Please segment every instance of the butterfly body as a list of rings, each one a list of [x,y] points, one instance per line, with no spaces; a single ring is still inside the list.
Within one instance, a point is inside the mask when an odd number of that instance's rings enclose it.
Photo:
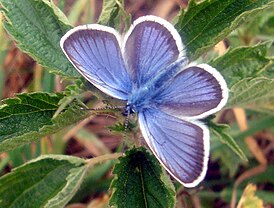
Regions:
[[[205,176],[209,157],[209,129],[198,120],[218,111],[226,104],[228,97],[228,89],[225,81],[219,72],[207,64],[189,65],[180,36],[173,26],[168,22],[158,17],[152,16],[146,16],[136,19],[128,32],[123,37],[112,28],[96,24],[79,26],[69,31],[62,37],[60,44],[65,54],[81,75],[103,92],[113,97],[127,102],[123,114],[127,115],[137,112],[139,127],[148,146],[159,161],[170,174],[182,184],[187,187],[193,187],[200,183]]]
[[[161,91],[169,84],[172,82],[174,76],[183,68],[186,63],[186,59],[184,59],[176,62],[159,71],[159,73],[154,77],[142,86],[138,87],[135,85],[132,90],[128,97],[127,102],[127,106],[131,106],[133,110],[133,112],[141,112],[143,108],[146,108],[153,107],[155,103],[155,99],[159,93]]]

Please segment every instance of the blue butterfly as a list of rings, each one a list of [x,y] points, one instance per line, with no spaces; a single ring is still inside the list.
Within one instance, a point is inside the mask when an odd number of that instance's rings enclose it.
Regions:
[[[160,162],[173,177],[186,187],[193,187],[199,184],[205,177],[209,155],[209,129],[198,120],[218,111],[226,104],[228,97],[228,90],[225,80],[217,70],[206,64],[189,65],[180,36],[172,24],[161,18],[154,16],[143,16],[134,21],[128,32],[123,37],[113,28],[96,24],[83,25],[73,28],[64,35],[60,42],[61,47],[66,56],[82,76],[103,92],[113,97],[127,102],[125,109],[127,113],[137,112],[139,127],[148,146]]]

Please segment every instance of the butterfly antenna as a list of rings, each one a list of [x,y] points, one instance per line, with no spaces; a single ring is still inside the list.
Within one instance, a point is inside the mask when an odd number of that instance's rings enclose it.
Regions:
[[[125,121],[125,126],[123,135],[123,139],[122,142],[123,140],[122,149],[122,154],[124,154],[125,150],[125,143],[127,135],[127,133],[126,133],[128,129],[129,120],[130,112],[130,108],[127,112],[127,115]]]
[[[98,111],[102,110],[117,109],[122,109],[126,107],[122,106],[105,106],[107,107],[97,108],[81,108],[81,110],[85,110]]]

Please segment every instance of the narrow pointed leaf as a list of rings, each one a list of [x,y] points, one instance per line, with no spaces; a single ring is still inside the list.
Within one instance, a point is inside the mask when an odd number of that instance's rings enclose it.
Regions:
[[[228,125],[223,124],[219,124],[211,122],[209,124],[211,132],[223,143],[224,143],[235,153],[243,160],[248,161],[248,160],[244,153],[235,141],[226,131],[229,127]]]
[[[101,14],[98,20],[98,24],[106,25],[109,26],[114,27],[117,29],[121,29],[121,20],[123,17],[126,28],[124,29],[128,29],[131,23],[131,18],[130,14],[127,13],[124,8],[124,0],[104,0],[103,7]]]
[[[114,192],[110,201],[110,205],[121,208],[133,207],[146,208],[148,207],[153,208],[170,208],[175,206],[175,194],[174,187],[170,180],[167,176],[158,162],[158,161],[143,148],[133,149],[127,152],[125,157],[120,158],[120,163],[115,166],[113,173],[116,174],[116,178],[112,184],[112,188],[114,188]]]
[[[55,118],[58,114],[62,112],[74,99],[77,99],[81,97],[81,95],[84,91],[84,83],[79,80],[76,80],[75,84],[67,86],[63,93],[66,95],[58,102],[59,106],[55,113],[53,117]]]
[[[0,207],[4,207],[15,208],[19,207],[24,208],[34,207],[55,208],[64,207],[73,196],[79,187],[87,171],[87,166],[84,160],[75,157],[56,155],[45,155],[29,162],[15,169],[10,173],[5,175],[0,178]]]
[[[220,164],[220,170],[223,176],[224,175],[229,175],[229,178],[233,178],[236,174],[239,169],[240,166],[246,166],[247,162],[244,160],[240,159],[238,155],[230,148],[229,148],[227,144],[220,139],[219,137],[212,133],[211,140],[210,152],[211,152],[210,156],[212,161],[217,162]],[[244,140],[236,140],[237,144],[244,153],[248,158],[252,157],[251,154],[248,149]]]

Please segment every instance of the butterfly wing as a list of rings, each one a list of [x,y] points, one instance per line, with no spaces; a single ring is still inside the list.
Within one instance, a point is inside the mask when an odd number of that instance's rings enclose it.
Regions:
[[[206,173],[209,154],[209,131],[204,125],[198,122],[188,121],[182,120],[155,109],[149,108],[139,113],[139,125],[142,133],[149,147],[161,163],[169,173],[186,187],[193,187],[202,181]]]
[[[149,15],[137,19],[126,34],[124,40],[124,44],[122,48],[124,57],[128,67],[129,72],[134,83],[136,88],[142,86],[158,74],[160,70],[164,69],[169,65],[174,62],[180,57],[185,56],[182,42],[180,36],[176,30],[173,25],[161,18]]]
[[[183,70],[179,73],[169,82],[162,86],[158,93],[157,92],[152,100],[155,106],[161,110],[169,114],[182,118],[187,118],[196,119],[203,118],[209,115],[218,111],[226,104],[228,97],[228,89],[225,81],[221,75],[217,70],[206,64],[199,64],[201,65],[193,66],[189,67]]]
[[[91,24],[89,25],[79,26],[67,32],[62,38],[60,42],[61,47],[68,58],[78,71],[81,74],[90,82],[102,91],[111,96],[120,99],[126,100],[128,94],[131,90],[131,85],[128,73],[123,60],[120,48],[120,40],[121,38],[117,32],[112,28],[95,24]]]

